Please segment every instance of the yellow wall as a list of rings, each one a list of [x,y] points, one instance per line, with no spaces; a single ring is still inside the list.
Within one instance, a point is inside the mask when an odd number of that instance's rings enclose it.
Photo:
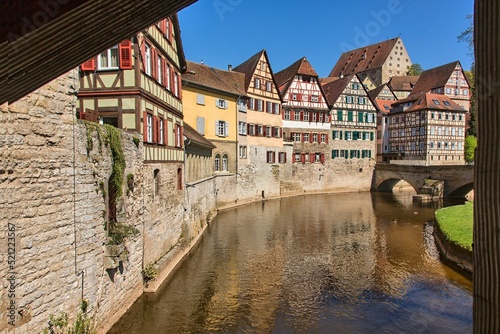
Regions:
[[[185,84],[182,89],[184,116],[184,121],[197,131],[197,117],[205,117],[205,137],[209,140],[228,141],[237,142],[238,127],[237,116],[237,97],[227,95],[219,94],[206,90],[199,89]],[[220,137],[215,134],[215,125],[217,120],[224,121],[229,124],[227,137]],[[222,99],[228,101],[228,108],[226,109],[216,107],[216,99]],[[201,105],[197,103],[197,94],[202,94],[205,98],[205,104]]]

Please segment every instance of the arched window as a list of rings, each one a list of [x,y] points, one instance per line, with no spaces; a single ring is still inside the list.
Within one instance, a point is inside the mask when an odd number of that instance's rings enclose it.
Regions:
[[[214,166],[214,168],[216,172],[220,171],[220,156],[218,153],[215,157]]]
[[[222,171],[228,171],[228,158],[227,154],[224,154],[222,158]]]
[[[154,180],[153,184],[154,190],[153,194],[154,196],[155,197],[159,195],[160,181],[159,169],[155,169],[154,172]]]

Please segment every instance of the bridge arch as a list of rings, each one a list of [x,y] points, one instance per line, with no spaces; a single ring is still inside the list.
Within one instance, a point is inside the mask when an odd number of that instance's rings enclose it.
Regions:
[[[396,177],[390,177],[381,182],[376,186],[375,191],[380,192],[393,192],[397,184],[401,183],[403,180],[405,184],[410,186],[415,192],[418,192],[418,186],[412,184],[406,180]]]
[[[467,194],[468,194],[474,189],[474,185],[473,182],[471,182],[466,184],[465,184],[451,191],[448,197],[453,198],[465,198]]]

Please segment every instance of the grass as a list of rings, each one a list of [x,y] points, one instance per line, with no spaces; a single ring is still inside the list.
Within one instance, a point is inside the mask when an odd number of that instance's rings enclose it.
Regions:
[[[468,202],[464,205],[461,205],[443,208],[439,210],[437,210],[435,216],[441,230],[448,240],[472,252],[473,230],[473,209],[474,207],[472,202]]]

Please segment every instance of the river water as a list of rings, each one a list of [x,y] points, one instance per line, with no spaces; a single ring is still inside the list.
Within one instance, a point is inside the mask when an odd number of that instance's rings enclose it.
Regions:
[[[413,204],[410,194],[355,193],[350,194],[312,195],[254,204],[222,212],[210,226],[200,242],[157,293],[142,296],[109,333],[145,334],[174,333],[472,333],[472,285],[470,280],[442,264],[437,256],[432,240],[424,237],[425,222],[433,219],[435,205]]]

